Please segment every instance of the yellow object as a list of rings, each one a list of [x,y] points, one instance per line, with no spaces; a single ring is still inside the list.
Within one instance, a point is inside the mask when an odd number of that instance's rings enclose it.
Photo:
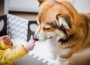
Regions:
[[[24,45],[19,45],[19,46],[13,49],[10,48],[13,46],[8,46],[4,44],[4,41],[3,43],[1,36],[0,39],[0,65],[12,65],[12,61],[13,62],[26,55],[27,53],[23,46]]]

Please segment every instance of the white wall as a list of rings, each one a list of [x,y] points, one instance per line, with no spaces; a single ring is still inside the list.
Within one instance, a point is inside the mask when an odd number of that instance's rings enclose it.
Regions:
[[[20,11],[33,12],[38,12],[39,9],[37,0],[9,0],[9,10]]]
[[[5,6],[4,4],[5,8],[5,10],[4,8],[5,12],[4,10],[5,14],[9,12],[7,11],[15,11],[28,12],[38,12],[39,10],[39,4],[37,0],[5,0]]]
[[[39,10],[38,1],[36,0],[5,0],[5,5],[6,3],[5,10],[6,14],[8,11],[9,10],[14,11],[18,11],[31,12],[38,12]],[[70,1],[75,2],[73,4],[79,13],[80,12],[89,12],[90,14],[90,0],[67,0]]]

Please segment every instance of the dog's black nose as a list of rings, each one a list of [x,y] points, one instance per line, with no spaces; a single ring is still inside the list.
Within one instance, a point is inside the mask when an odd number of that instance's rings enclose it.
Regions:
[[[38,41],[38,39],[36,38],[33,39],[36,41]]]
[[[34,34],[34,40],[37,41],[39,40]]]

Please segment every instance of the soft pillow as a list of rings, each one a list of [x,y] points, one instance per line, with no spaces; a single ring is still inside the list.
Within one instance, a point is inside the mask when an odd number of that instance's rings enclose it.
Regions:
[[[28,30],[27,41],[31,40],[30,39],[30,37],[32,34],[33,36],[37,28],[37,24],[36,21],[29,21],[28,26]]]
[[[0,36],[6,35],[7,33],[7,16],[5,15],[1,16],[0,17]]]
[[[14,15],[8,14],[7,17],[8,21],[7,19],[7,31],[8,35],[10,35],[12,39],[23,40],[23,41],[27,41],[27,36],[28,24],[28,20]]]

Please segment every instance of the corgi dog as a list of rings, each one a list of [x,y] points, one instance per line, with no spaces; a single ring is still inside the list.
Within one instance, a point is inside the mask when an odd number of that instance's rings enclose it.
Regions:
[[[38,0],[40,4],[40,10],[37,18],[38,28],[36,32],[35,33],[35,40],[44,41],[44,40],[48,40],[51,48],[51,51],[53,55],[57,60],[58,57],[59,63],[54,64],[52,65],[88,65],[88,64],[90,65],[90,62],[83,62],[86,61],[79,58],[87,59],[85,60],[89,61],[87,60],[90,59],[90,55],[89,57],[90,51],[88,50],[90,47],[90,13],[84,14],[83,12],[82,14],[77,12],[75,8],[68,2],[61,0],[63,1],[59,0]],[[76,63],[75,60],[78,60]],[[81,61],[81,64],[80,63]]]

